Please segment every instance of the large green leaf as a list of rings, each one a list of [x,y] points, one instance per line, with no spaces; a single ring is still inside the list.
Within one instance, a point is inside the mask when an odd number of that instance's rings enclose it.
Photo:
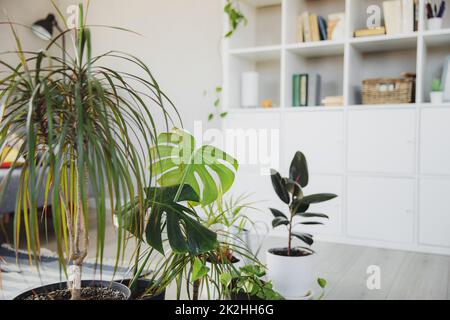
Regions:
[[[300,184],[301,187],[306,187],[308,184],[309,178],[308,167],[306,158],[302,152],[298,151],[295,155],[291,163],[290,170],[290,179],[291,179]]]
[[[224,193],[228,191],[234,182],[236,172],[238,168],[238,164],[236,160],[218,148],[211,146],[202,146],[197,149],[194,137],[185,131],[180,129],[175,128],[170,132],[159,135],[156,145],[150,150],[154,160],[151,165],[152,174],[156,175],[158,184],[164,187],[182,184],[185,183],[191,186],[200,197],[198,202],[203,205],[209,205],[218,198],[220,190]]]
[[[182,253],[201,254],[215,249],[217,245],[217,235],[213,232],[205,227],[193,217],[197,216],[193,210],[174,201],[175,196],[178,194],[178,201],[188,201],[199,202],[199,197],[190,185],[184,185],[182,189],[176,186],[146,189],[147,194],[146,205],[149,212],[149,219],[145,226],[145,238],[148,244],[160,252],[164,254],[162,234],[165,225],[167,229],[167,237],[172,250],[177,253]],[[136,236],[140,237],[139,221],[140,222],[139,216],[136,211],[128,217],[127,230]]]

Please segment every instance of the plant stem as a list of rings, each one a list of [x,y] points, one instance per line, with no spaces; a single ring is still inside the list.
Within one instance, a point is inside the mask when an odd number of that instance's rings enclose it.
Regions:
[[[292,227],[293,217],[294,215],[292,211],[291,210],[288,232],[288,250],[287,255],[290,256],[291,256],[292,246]]]
[[[200,284],[200,280],[196,280],[195,282],[194,280],[193,287],[193,299],[194,301],[198,301],[199,299],[199,292]]]

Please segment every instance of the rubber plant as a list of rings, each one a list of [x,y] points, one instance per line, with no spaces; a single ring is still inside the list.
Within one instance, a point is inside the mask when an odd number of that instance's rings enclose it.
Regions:
[[[157,135],[153,119],[155,112],[161,112],[167,124],[171,119],[169,112],[177,111],[161,90],[150,70],[140,59],[123,52],[111,51],[96,56],[92,55],[91,31],[85,22],[85,14],[80,4],[78,27],[73,29],[66,28],[60,35],[56,36],[44,50],[37,52],[25,52],[15,30],[20,25],[11,22],[3,23],[10,26],[16,43],[19,63],[13,66],[0,59],[0,64],[9,71],[0,81],[0,99],[3,103],[0,114],[0,153],[8,144],[18,149],[18,156],[1,185],[0,194],[5,190],[18,159],[23,157],[25,162],[21,170],[14,221],[14,242],[17,249],[21,246],[20,235],[24,231],[30,261],[38,264],[40,247],[40,232],[37,224],[46,217],[36,206],[38,196],[43,192],[46,205],[50,198],[52,203],[51,217],[56,238],[57,252],[62,268],[68,275],[72,299],[80,299],[82,265],[88,253],[89,239],[89,218],[92,214],[97,223],[96,236],[96,260],[101,268],[105,238],[107,207],[111,207],[111,214],[118,217],[117,221],[123,224],[123,205],[130,199],[138,199],[132,205],[138,210],[143,210],[146,192],[145,187],[151,185],[146,164],[151,160],[148,152]],[[72,36],[74,47],[72,52],[66,52],[67,60],[51,53],[63,36]],[[126,63],[139,69],[139,75],[112,69],[110,65],[113,60],[118,64]],[[125,235],[122,228],[118,228],[117,261],[124,249]],[[88,207],[88,198],[95,198],[95,208]],[[64,17],[55,5],[63,22]],[[108,64],[101,64],[107,58]]]
[[[289,177],[282,177],[276,170],[272,170],[271,175],[272,184],[275,191],[278,196],[283,202],[289,206],[289,214],[287,215],[277,209],[271,208],[270,210],[274,217],[271,225],[275,228],[281,226],[286,226],[288,230],[288,238],[287,255],[291,257],[292,247],[292,241],[294,237],[297,238],[309,246],[313,245],[313,237],[311,234],[294,230],[293,227],[298,224],[303,225],[318,225],[322,224],[321,222],[311,221],[310,218],[323,218],[328,219],[327,215],[320,213],[308,212],[311,205],[328,201],[337,197],[337,195],[328,193],[316,194],[305,196],[302,189],[307,186],[309,181],[309,173],[306,159],[303,153],[299,151],[295,155],[290,166]],[[294,221],[300,219],[299,223]]]

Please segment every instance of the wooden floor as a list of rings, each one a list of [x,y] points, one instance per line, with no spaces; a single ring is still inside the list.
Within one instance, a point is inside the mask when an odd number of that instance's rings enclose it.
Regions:
[[[313,248],[317,253],[316,266],[317,276],[326,279],[328,283],[325,299],[339,300],[354,299],[358,300],[375,299],[398,299],[402,300],[415,299],[450,300],[450,256],[445,256],[399,251],[330,243],[316,243]],[[366,283],[368,277],[367,268],[372,265],[380,266],[381,275],[381,286],[379,290],[368,290]],[[263,242],[260,257],[264,263],[265,257],[265,250],[270,247],[284,246],[285,239],[275,238],[268,238]],[[105,258],[114,258],[116,248],[114,236],[109,235],[106,243]],[[175,291],[172,287],[168,292],[168,299],[175,299]],[[48,242],[46,247],[54,250],[54,243]],[[91,241],[92,250],[95,250],[95,240]]]

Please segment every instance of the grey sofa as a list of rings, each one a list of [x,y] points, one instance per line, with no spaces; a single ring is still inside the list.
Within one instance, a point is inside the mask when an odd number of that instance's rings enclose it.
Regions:
[[[13,213],[15,210],[17,196],[20,174],[22,169],[15,169],[12,174],[8,185],[6,189],[4,194],[3,199],[0,199],[0,215],[9,213]],[[41,191],[38,198],[38,208],[43,207],[44,205],[44,195]],[[0,169],[0,183],[7,175],[10,169]]]

